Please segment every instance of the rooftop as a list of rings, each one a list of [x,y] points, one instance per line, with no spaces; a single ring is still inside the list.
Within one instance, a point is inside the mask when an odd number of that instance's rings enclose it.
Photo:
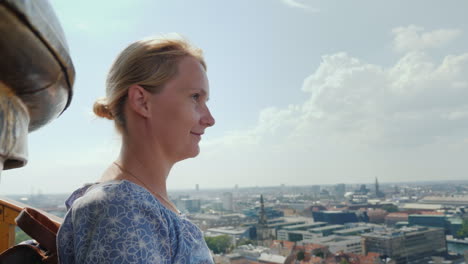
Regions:
[[[283,229],[290,230],[304,228],[314,227],[323,226],[327,224],[326,222],[315,222],[311,223],[299,224],[294,225],[286,226],[281,229]]]
[[[399,229],[389,228],[385,228],[378,230],[374,230],[374,232],[370,233],[362,234],[362,237],[376,237],[385,238],[398,237],[406,235],[413,233],[423,232],[431,230],[431,231],[436,230],[444,230],[440,228],[425,227],[419,226],[412,226],[410,227],[403,227]]]
[[[430,204],[412,203],[405,203],[405,204],[401,206],[401,208],[406,209],[417,209],[434,210],[438,210],[443,208],[444,206],[440,204]]]
[[[286,259],[287,258],[279,255],[275,255],[266,253],[262,253],[258,259],[260,261],[271,263],[276,263],[283,264],[285,261]]]
[[[314,243],[318,244],[327,245],[327,243],[338,243],[343,242],[341,243],[346,243],[350,241],[360,241],[362,237],[358,236],[346,236],[330,235],[332,236],[320,237],[315,238],[312,240],[304,240],[300,243],[305,243],[303,244],[310,243]]]
[[[334,231],[335,234],[343,235],[349,233],[364,231],[369,231],[373,229],[370,227],[354,227],[356,228],[351,228],[339,230]]]
[[[226,234],[233,235],[241,235],[245,233],[249,228],[250,227],[243,227],[245,228],[239,227],[235,227],[227,226],[229,227],[225,227],[209,228],[207,231],[209,232]]]
[[[416,218],[443,218],[447,217],[445,215],[441,215],[425,214],[424,215],[418,214],[412,214],[408,216],[411,216],[409,217]]]
[[[289,226],[294,225],[305,224],[305,221],[299,220],[295,221],[285,222],[270,224],[268,224],[268,227],[272,228],[276,227]]]
[[[321,227],[310,229],[309,230],[309,231],[314,232],[318,232],[330,230],[342,228],[344,228],[344,225],[330,225],[328,226]]]

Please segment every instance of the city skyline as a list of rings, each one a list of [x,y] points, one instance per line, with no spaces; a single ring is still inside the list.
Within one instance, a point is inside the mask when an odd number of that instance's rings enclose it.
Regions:
[[[340,184],[316,188],[320,186],[300,187],[277,186],[273,188],[253,188],[247,191],[239,187],[231,192],[225,190],[211,191],[196,188],[188,192],[172,193],[171,200],[184,215],[199,227],[216,263],[237,263],[243,259],[245,263],[289,264],[302,259],[306,262],[315,263],[319,261],[332,264],[343,263],[392,263],[396,264],[415,263],[427,263],[431,260],[440,262],[445,260],[449,263],[465,263],[468,259],[467,251],[468,223],[467,217],[468,199],[468,181],[458,183],[382,185],[375,180],[375,187],[351,186]],[[66,212],[63,202],[65,195],[44,195],[38,195],[9,197],[62,218]],[[17,237],[18,243],[26,238],[20,233]],[[345,194],[344,188],[355,192]]]

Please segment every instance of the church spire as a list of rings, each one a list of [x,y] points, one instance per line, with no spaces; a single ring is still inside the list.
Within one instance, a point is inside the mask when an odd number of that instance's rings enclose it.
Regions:
[[[260,209],[258,222],[256,226],[257,240],[257,244],[260,245],[267,245],[270,238],[270,231],[268,228],[267,219],[265,211],[263,195],[261,195],[260,198]]]
[[[380,194],[379,190],[379,186],[377,176],[375,179],[375,194],[378,198],[379,196],[379,192]]]
[[[260,205],[261,203],[260,211],[259,220],[259,224],[265,225],[267,224],[266,215],[264,207],[264,203],[263,196],[262,194],[260,197]]]

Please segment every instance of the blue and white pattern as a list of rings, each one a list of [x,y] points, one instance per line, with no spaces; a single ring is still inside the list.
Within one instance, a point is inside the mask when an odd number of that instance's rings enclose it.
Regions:
[[[102,183],[77,190],[66,203],[72,205],[65,218],[57,237],[59,259],[61,263],[181,263],[213,263],[212,257],[199,228],[183,216],[178,215],[164,207],[149,191],[131,182],[125,180]]]

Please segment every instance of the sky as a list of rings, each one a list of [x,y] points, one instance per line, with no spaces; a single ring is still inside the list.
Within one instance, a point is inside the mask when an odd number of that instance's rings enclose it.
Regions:
[[[29,160],[26,167],[5,171],[1,175],[0,194],[68,193],[88,182],[95,182],[119,154],[120,138],[110,121],[97,118],[92,114],[92,106],[96,99],[105,96],[104,81],[110,66],[117,54],[131,42],[153,35],[179,33],[204,50],[210,83],[210,108],[217,124],[206,130],[198,157],[176,163],[168,179],[168,190],[193,189],[199,183],[200,189],[286,185],[308,185],[370,183],[377,177],[381,183],[396,182],[468,179],[468,20],[466,16],[468,0],[439,1],[417,0],[378,1],[249,0],[156,1],[152,0],[75,1],[50,0],[65,32],[76,72],[73,100],[70,107],[58,119],[29,135]]]

